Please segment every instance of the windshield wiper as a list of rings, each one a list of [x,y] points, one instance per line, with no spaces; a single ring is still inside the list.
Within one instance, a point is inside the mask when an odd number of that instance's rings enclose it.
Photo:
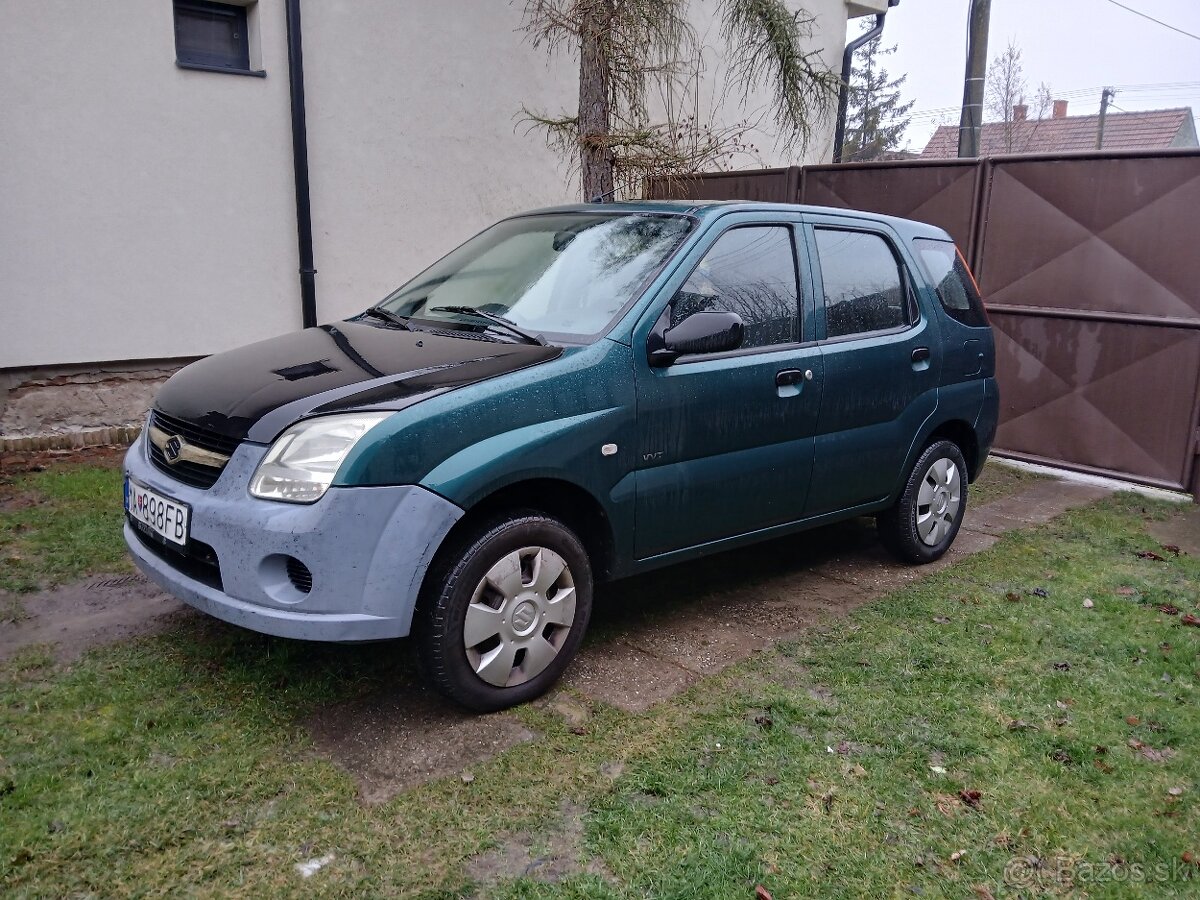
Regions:
[[[364,311],[361,315],[377,318],[387,322],[398,328],[405,330],[412,330],[406,319],[391,311],[382,307],[377,306],[373,306]]]
[[[542,336],[534,334],[523,329],[504,317],[497,314],[463,305],[431,307],[429,311],[440,312],[448,312],[481,318],[519,337],[527,343],[545,346],[546,342]]]

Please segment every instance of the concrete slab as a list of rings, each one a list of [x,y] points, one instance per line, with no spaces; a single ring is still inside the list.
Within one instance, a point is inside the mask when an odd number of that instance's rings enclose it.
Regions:
[[[587,648],[568,674],[566,682],[590,698],[631,711],[641,711],[684,690],[702,676],[713,674],[828,617],[844,615],[871,599],[937,572],[989,547],[1007,530],[1045,523],[1067,509],[1093,502],[1111,492],[1105,487],[1058,482],[1038,482],[1020,494],[972,511],[949,554],[928,566],[910,566],[893,559],[878,543],[871,524],[862,520],[721,555],[611,586],[597,611],[608,641]]]
[[[1151,524],[1148,529],[1149,533],[1163,545],[1177,547],[1183,552],[1193,556],[1200,556],[1200,505],[1193,504],[1187,511],[1166,521]]]
[[[537,706],[561,718],[567,728],[581,728],[588,722],[592,713],[586,704],[563,689],[558,689],[535,702]]]
[[[611,586],[599,600],[594,619],[596,633],[698,675],[713,674],[829,614],[841,615],[866,598],[856,585],[832,582],[811,572],[810,566],[846,544],[859,547],[873,541],[873,527],[864,528],[860,523],[849,523],[824,533],[814,532],[807,541],[782,540],[724,554]],[[682,690],[691,680],[675,679]],[[626,670],[619,677],[629,678]]]
[[[877,596],[924,577],[927,573],[925,567],[912,566],[896,560],[881,546],[877,544],[858,552],[837,557],[814,567],[812,572],[826,578],[856,585],[871,596]]]
[[[320,710],[305,723],[319,751],[352,775],[358,784],[361,801],[367,804],[382,804],[409,787],[465,770],[519,744],[535,739],[536,735],[508,713],[480,715],[461,710],[426,689],[413,687],[339,704]]]
[[[769,646],[801,630],[818,624],[828,618],[844,615],[872,598],[872,593],[853,583],[826,578],[814,572],[806,572],[790,580],[786,590],[771,598],[751,597],[736,598],[721,607],[721,616],[724,621],[732,623],[763,639],[765,646]]]
[[[895,562],[877,542],[871,523],[859,521],[714,557],[606,587],[598,598],[593,630],[558,691],[540,702],[568,727],[585,727],[590,715],[586,702],[570,696],[570,691],[630,713],[641,712],[684,691],[698,681],[826,619],[844,615],[868,601],[990,547],[998,538],[984,528],[1000,532],[1045,521],[1069,507],[1087,503],[1109,492],[1091,487],[1052,481],[970,513],[968,523],[945,558],[928,566],[914,567]],[[364,803],[381,803],[414,784],[456,773],[536,736],[513,717],[503,714],[482,717],[459,711],[419,687],[402,687],[389,694],[338,705],[315,714],[307,724],[318,748],[355,777]],[[1200,537],[1200,509],[1195,516],[1168,533],[1175,545]]]
[[[1125,491],[1137,493],[1147,497],[1185,504],[1191,504],[1194,500],[1188,493],[1140,484],[1130,481],[1010,458],[1003,457],[992,454],[988,462],[1072,482],[1088,484],[1104,487],[1112,491]]]
[[[626,641],[637,649],[699,675],[714,674],[770,645],[772,641],[747,629],[743,624],[718,611],[699,611],[680,617],[674,617],[662,627],[642,629],[627,636]]]
[[[7,659],[25,647],[40,644],[51,645],[57,661],[68,662],[92,648],[163,630],[179,616],[197,615],[182,603],[166,594],[140,574],[102,576],[46,591],[20,596],[19,601],[24,614],[19,620],[0,623],[0,659]]]
[[[735,623],[749,634],[761,638],[761,647],[767,647],[798,631],[815,625],[832,616],[840,616],[870,598],[854,588],[853,584],[833,584],[831,593],[825,588],[829,582],[816,575],[809,579],[816,587],[819,583],[822,591],[812,590],[788,599],[774,600],[745,600],[724,607],[721,614],[728,622]],[[839,593],[839,601],[826,600],[822,594]]]
[[[621,640],[612,640],[599,644],[585,644],[583,651],[565,673],[563,685],[578,691],[592,700],[608,704],[626,712],[640,713],[656,703],[679,694],[701,677],[694,672],[640,650]]]
[[[1031,485],[1027,490],[1001,499],[976,510],[969,510],[962,529],[979,533],[999,535],[1015,529],[1044,524],[1067,510],[1092,503],[1114,493],[1111,489],[1101,486],[1060,481],[1039,481]]]
[[[998,536],[980,532],[970,531],[962,528],[949,551],[939,560],[920,568],[923,575],[939,571],[989,548],[999,540]]]

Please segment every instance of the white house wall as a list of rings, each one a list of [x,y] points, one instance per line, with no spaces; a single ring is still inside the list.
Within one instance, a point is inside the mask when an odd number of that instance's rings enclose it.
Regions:
[[[0,123],[0,313],[0,367],[198,355],[299,326],[286,52],[280,0],[264,0],[261,43],[266,79],[177,69],[172,8],[169,0],[123,0],[119,3],[0,0]]]
[[[754,126],[743,139],[755,148],[755,153],[743,153],[726,162],[725,167],[739,169],[830,162],[835,128],[836,97],[831,97],[825,117],[814,124],[812,137],[804,153],[780,145],[771,115],[772,95],[769,87],[762,85],[745,98],[729,74],[725,58],[718,0],[692,0],[692,21],[698,37],[705,48],[702,52],[704,78],[699,87],[700,122],[732,126],[746,121]],[[841,58],[847,39],[847,4],[842,0],[803,0],[802,4],[789,0],[793,8],[801,4],[814,19],[814,50],[819,51],[822,63],[832,72],[840,72]]]
[[[176,68],[170,0],[124,0],[119,4],[56,0],[0,0],[6,28],[0,30],[0,204],[0,370],[203,355],[300,327],[300,315],[283,0],[261,0],[252,7],[265,79]],[[537,135],[525,135],[516,118],[522,104],[551,111],[574,108],[577,88],[570,56],[550,61],[519,34],[523,0],[305,0],[303,20],[318,319],[335,320],[359,310],[501,215],[575,198],[575,187]],[[807,0],[819,20],[822,54],[836,69],[846,33],[844,0]],[[799,161],[774,149],[770,135],[760,135],[758,163],[779,164]],[[832,120],[810,148],[809,161],[828,159]],[[742,118],[740,97],[729,97],[717,116],[731,122]],[[697,22],[715,16],[716,0],[695,0]],[[749,112],[766,106],[765,95],[747,103]],[[713,23],[708,39],[719,46],[719,28]],[[720,71],[720,59],[709,59],[709,72]]]
[[[364,308],[496,219],[525,209],[575,200],[555,157],[538,136],[526,136],[517,116],[522,105],[555,111],[574,107],[578,92],[567,58],[548,65],[544,52],[530,47],[518,31],[524,4],[485,0],[321,0],[304,4],[306,90],[319,320],[343,318]]]

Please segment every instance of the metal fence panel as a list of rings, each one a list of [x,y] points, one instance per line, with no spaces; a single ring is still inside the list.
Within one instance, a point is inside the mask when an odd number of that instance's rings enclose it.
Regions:
[[[799,167],[727,172],[716,172],[685,179],[652,178],[646,184],[646,196],[651,199],[717,200],[747,200],[759,202],[778,202],[795,203],[798,195]]]
[[[1200,319],[1200,254],[1195,251],[1196,229],[1200,221],[1200,155],[1153,158],[1029,159],[995,160],[988,190],[977,277],[987,302],[1000,306],[1047,307],[1122,313],[1172,319]]]
[[[1124,477],[1175,489],[1187,488],[1191,461],[1191,442],[1200,358],[1200,330],[992,311],[990,315],[995,334],[1002,409],[996,447],[1011,455]]]
[[[814,205],[867,210],[930,223],[946,230],[967,254],[972,246],[977,192],[979,185],[979,166],[973,161],[955,161],[945,162],[915,162],[805,167],[803,172],[801,202]]]
[[[1002,410],[996,446],[1001,454],[1047,462],[1200,493],[1200,253],[1193,248],[1200,225],[1200,151],[1139,151],[1135,152],[1013,156],[976,160],[908,161],[721,173],[654,187],[657,196],[696,199],[749,199],[862,209],[929,222],[947,230],[959,243],[977,275],[995,329]]]

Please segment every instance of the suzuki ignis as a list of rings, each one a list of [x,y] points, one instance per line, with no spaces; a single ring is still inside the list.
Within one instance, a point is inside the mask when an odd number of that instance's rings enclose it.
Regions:
[[[299,639],[351,642],[413,637],[428,677],[444,694],[475,710],[497,710],[538,696],[559,678],[584,639],[596,584],[855,516],[874,515],[885,546],[910,563],[930,562],[948,551],[964,518],[968,488],[989,453],[998,415],[993,339],[975,284],[948,234],[929,225],[853,211],[752,203],[619,203],[569,206],[519,215],[492,225],[362,314],[206,358],[179,371],[163,387],[125,463],[126,540],[137,565],[165,590],[215,617],[259,632]]]

